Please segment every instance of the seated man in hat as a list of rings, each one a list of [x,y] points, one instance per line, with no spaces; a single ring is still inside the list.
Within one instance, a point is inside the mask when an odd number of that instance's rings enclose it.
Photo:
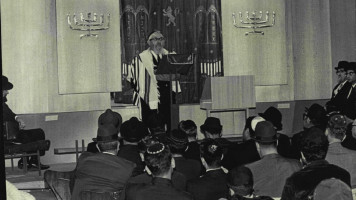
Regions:
[[[41,129],[32,129],[24,130],[25,126],[25,122],[11,110],[7,104],[6,105],[7,99],[7,95],[9,94],[9,90],[13,89],[13,83],[9,82],[7,76],[2,76],[2,101],[3,99],[2,106],[3,110],[2,114],[3,118],[2,119],[4,124],[9,123],[16,125],[16,134],[15,132],[16,138],[12,142],[24,144],[35,142],[41,140],[45,140],[45,132]],[[27,168],[29,169],[33,167],[36,168],[38,167],[38,163],[37,156],[31,156],[31,158],[27,158]],[[23,162],[22,157],[18,162],[18,166],[21,170],[23,167]],[[49,165],[40,164],[41,169],[49,169]],[[40,155],[42,156],[46,153],[44,151],[40,151]],[[7,138],[4,139],[7,140]]]
[[[351,177],[351,186],[356,189],[356,151],[350,150],[342,146],[341,143],[345,136],[347,125],[346,118],[342,115],[337,112],[329,113],[329,118],[327,128],[325,133],[329,142],[329,146],[325,160],[332,164],[336,165],[345,169],[350,173]]]
[[[282,113],[276,108],[272,106],[267,109],[266,109],[264,113],[259,113],[259,117],[260,116],[267,121],[271,122],[277,132],[278,140],[277,150],[280,155],[284,156],[283,151],[286,148],[289,146],[285,147],[282,145],[290,145],[290,140],[289,136],[286,135],[278,132],[279,131],[281,131],[283,127],[282,120]]]
[[[312,199],[308,196],[312,196],[315,188],[320,182],[326,179],[335,178],[340,180],[347,184],[350,188],[350,174],[344,169],[335,165],[328,163],[325,159],[327,152],[329,144],[327,137],[324,132],[318,128],[314,127],[314,128],[308,130],[307,134],[301,138],[301,152],[301,160],[305,166],[301,170],[296,172],[292,175],[286,180],[281,199],[283,200],[304,199]]]
[[[306,134],[311,128],[316,127],[324,131],[325,131],[327,122],[326,111],[321,105],[314,103],[316,104],[312,104],[309,108],[305,108],[305,112],[303,114],[303,128],[304,130],[298,133],[294,134],[291,140],[281,139],[279,139],[278,144],[278,151],[280,155],[284,156],[289,158],[300,159],[300,141],[304,134]]]
[[[343,147],[353,150],[356,150],[356,118],[350,125],[349,123],[346,133],[346,135],[341,144],[342,144]]]
[[[200,161],[200,146],[198,142],[197,141],[197,127],[193,120],[182,120],[178,125],[178,129],[182,131],[187,135],[188,139],[188,145],[187,149],[184,154],[184,157],[190,159],[194,159]]]
[[[285,181],[290,175],[302,168],[298,160],[285,158],[281,156],[277,153],[277,133],[274,127],[269,121],[263,121],[258,123],[257,122],[254,139],[259,153],[261,157],[261,160],[254,162],[250,164],[246,165],[252,172],[254,181],[254,187],[256,195],[265,195],[273,197],[279,197],[281,196]]]
[[[186,190],[186,183],[187,181],[185,175],[175,170],[174,170],[171,178],[173,186],[174,187],[181,190]],[[140,155],[142,159],[143,163],[145,160],[144,155],[147,150],[148,147],[159,142],[156,138],[152,137],[147,137],[149,138],[144,139],[139,143],[140,151]],[[145,173],[136,176],[129,179],[128,183],[147,183],[147,184],[151,183],[152,179],[152,175],[150,171],[146,168]]]
[[[187,191],[192,194],[195,200],[216,200],[220,198],[227,197],[228,193],[227,180],[225,171],[221,167],[221,161],[223,157],[223,148],[219,146],[217,142],[212,139],[205,139],[201,144],[201,159],[204,166],[207,172],[198,178],[188,181]]]
[[[229,191],[229,195],[228,200],[274,200],[270,197],[266,196],[258,196],[254,194],[254,192],[253,185],[254,185],[252,173],[250,169],[244,166],[239,166],[229,171],[228,175],[227,176]],[[227,200],[225,199],[219,199],[222,200]]]
[[[144,123],[140,121],[135,117],[133,117],[126,121],[121,125],[120,132],[121,136],[123,139],[123,144],[119,151],[118,152],[118,156],[122,158],[126,159],[136,164],[136,167],[132,175],[133,176],[135,176],[143,173],[144,167],[145,166],[140,156],[140,150],[138,144],[144,137],[148,135],[148,130]]]
[[[234,168],[240,165],[243,165],[260,160],[260,156],[257,150],[256,144],[254,140],[252,138],[254,137],[255,131],[256,126],[258,122],[264,121],[266,120],[259,116],[252,116],[248,118],[247,117],[243,133],[243,142],[241,143],[235,143],[231,145],[230,146],[226,154],[224,154],[224,157],[222,161],[222,165],[227,169],[229,170]]]
[[[328,113],[334,111],[341,111],[342,106],[346,103],[348,93],[351,87],[351,83],[347,81],[347,75],[346,71],[348,67],[349,63],[346,61],[339,61],[337,67],[335,67],[336,73],[338,80],[337,79],[337,84],[333,89],[331,98],[326,104],[326,110]]]
[[[97,146],[99,153],[84,152],[80,156],[76,167],[74,188],[72,194],[72,200],[80,200],[80,192],[88,190],[115,192],[121,192],[132,173],[135,167],[135,164],[127,160],[117,156],[117,152],[119,148],[118,133],[116,128],[111,124],[108,125],[100,126],[97,133]]]
[[[200,126],[200,129],[204,136],[207,138],[215,139],[219,144],[220,145],[225,148],[224,152],[225,151],[227,150],[225,149],[231,145],[231,142],[224,138],[222,138],[222,131],[223,127],[220,122],[220,119],[213,117],[207,117],[203,125]]]
[[[116,127],[119,133],[120,131],[120,127],[122,123],[122,118],[120,114],[111,110],[112,109],[108,109],[98,117],[98,127],[110,124],[114,125],[114,127]],[[94,153],[98,152],[98,150],[96,146],[97,143],[95,138],[93,142],[89,143],[87,149],[88,152],[92,152]]]
[[[281,131],[283,127],[282,120],[282,113],[275,107],[271,106],[264,111],[264,113],[259,113],[259,116],[255,117],[256,116],[249,117],[246,121],[245,127],[243,133],[243,140],[244,142],[240,144],[236,144],[229,148],[229,152],[224,158],[223,162],[225,166],[231,169],[239,165],[244,164],[250,163],[256,161],[260,159],[254,140],[250,138],[254,136],[254,131],[257,123],[261,121],[268,121],[272,123],[276,131]],[[281,142],[279,141],[287,140],[289,145],[289,140],[290,140],[288,136],[277,132],[278,139],[279,145]],[[279,150],[279,146],[277,146],[277,150]]]
[[[170,152],[169,148],[161,143],[157,143],[148,147],[144,155],[147,168],[153,176],[152,182],[148,184],[129,184],[126,189],[126,200],[162,200],[191,200],[193,199],[191,195],[187,193],[173,187],[171,179],[174,166],[175,162]]]
[[[199,161],[192,159],[188,159],[184,157],[183,156],[187,148],[188,144],[188,139],[186,134],[180,130],[174,129],[169,133],[167,137],[167,141],[166,141],[172,153],[172,155],[175,161],[175,170],[185,175],[187,179],[188,180],[192,179],[197,178],[201,175],[201,164]]]
[[[352,120],[356,119],[356,74],[356,62],[350,62],[347,68],[347,79],[351,86],[348,92],[347,93],[346,101],[343,105],[341,110],[340,110],[342,114],[346,116],[348,119],[349,124],[350,122],[351,124]]]

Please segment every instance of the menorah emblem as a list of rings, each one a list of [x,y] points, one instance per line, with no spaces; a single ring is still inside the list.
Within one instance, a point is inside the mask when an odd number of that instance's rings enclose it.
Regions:
[[[94,31],[99,31],[108,29],[110,25],[110,14],[107,14],[106,19],[105,21],[104,14],[102,14],[100,16],[98,20],[98,14],[89,12],[85,18],[83,14],[84,13],[80,13],[80,18],[78,21],[78,16],[74,13],[71,19],[70,13],[69,15],[68,13],[67,17],[69,28],[73,30],[84,31],[88,31],[88,33],[79,35],[81,40],[84,37],[98,37],[98,34],[94,33],[91,32]],[[71,22],[73,21],[74,23]]]
[[[265,32],[256,30],[257,29],[261,28],[272,27],[275,23],[275,13],[273,10],[272,15],[272,21],[269,25],[269,14],[270,14],[267,10],[265,13],[265,19],[262,19],[263,15],[263,12],[261,11],[258,12],[260,13],[256,13],[256,11],[254,11],[250,14],[247,10],[246,13],[245,20],[244,22],[243,16],[241,12],[239,12],[239,16],[240,20],[239,20],[241,25],[238,25],[237,26],[235,13],[232,14],[233,20],[233,25],[237,28],[248,28],[253,29],[252,31],[244,33],[246,34],[244,35],[253,34],[259,34],[264,35],[264,33]]]

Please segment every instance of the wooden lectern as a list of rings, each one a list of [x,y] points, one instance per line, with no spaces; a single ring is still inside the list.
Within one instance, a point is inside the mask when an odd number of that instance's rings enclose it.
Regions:
[[[214,77],[210,77],[206,79],[201,98],[200,103],[200,108],[206,110],[207,117],[210,117],[212,112],[226,112],[241,111],[245,111],[245,117],[248,118],[249,116],[249,108],[253,108],[256,107],[255,89],[254,82],[254,76],[250,75],[244,76],[236,76]]]
[[[186,75],[194,64],[194,54],[167,54],[169,55],[164,55],[157,68],[156,72],[155,72],[157,80],[164,81],[169,81],[171,87],[169,92],[170,104],[170,120],[168,128],[172,130],[174,126],[174,128],[178,126],[179,120],[179,106],[177,102],[173,105],[173,82],[174,80],[176,90],[178,91],[178,82],[180,78],[180,75]]]

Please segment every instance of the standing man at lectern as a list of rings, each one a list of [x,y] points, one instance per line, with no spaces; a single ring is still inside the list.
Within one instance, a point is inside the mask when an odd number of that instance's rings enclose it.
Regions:
[[[147,42],[149,48],[140,53],[138,56],[137,62],[133,62],[129,67],[127,79],[131,84],[134,90],[134,97],[133,95],[134,104],[139,106],[140,110],[140,116],[143,122],[147,124],[149,116],[155,113],[159,113],[164,116],[165,123],[170,127],[170,82],[159,78],[155,73],[160,62],[164,55],[171,54],[168,50],[164,49],[165,43],[165,39],[160,31],[153,31],[149,36]],[[176,91],[176,84],[172,83],[173,91]],[[179,84],[178,86],[178,92],[180,92]]]

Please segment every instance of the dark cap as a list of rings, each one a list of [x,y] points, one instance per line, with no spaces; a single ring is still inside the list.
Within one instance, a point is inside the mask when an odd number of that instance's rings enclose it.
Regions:
[[[179,149],[186,148],[186,147],[188,143],[188,138],[185,132],[182,131],[177,129],[174,129],[168,134],[167,141],[169,145],[169,146],[176,147],[174,148]]]
[[[154,144],[153,144],[149,146],[148,147],[146,150],[147,154],[153,155],[161,153],[166,148],[164,144],[160,143],[156,143]]]
[[[326,115],[327,114],[326,111],[321,105],[317,104],[314,104],[309,107],[310,108],[305,108],[306,114],[306,116],[310,118],[313,122],[313,123],[317,123],[314,125],[325,125],[325,121],[327,120]]]
[[[339,66],[335,67],[336,70],[341,69],[347,70],[348,65],[349,67],[349,62],[345,61],[340,61],[339,60],[338,65]]]
[[[148,35],[148,41],[154,38],[158,38],[163,37],[163,34],[158,30],[156,30],[152,32]]]
[[[203,125],[200,126],[201,130],[211,132],[209,133],[215,134],[213,133],[217,134],[215,133],[221,133],[222,129],[222,125],[220,124],[220,120],[218,118],[212,117],[208,117],[205,121]]]
[[[112,109],[107,109],[104,113],[99,116],[98,121],[98,125],[100,126],[110,124],[114,125],[119,131],[119,129],[122,123],[122,118],[120,114],[111,110]]]
[[[254,139],[258,142],[263,143],[268,143],[275,142],[277,139],[277,133],[272,123],[268,121],[262,121],[256,124],[255,135]]]
[[[178,125],[178,128],[184,132],[189,136],[196,136],[197,134],[197,127],[194,121],[190,120],[185,120],[181,121]]]
[[[13,88],[13,84],[10,82],[9,82],[7,77],[6,76],[2,76],[2,90],[11,90]]]
[[[259,113],[259,115],[265,119],[267,121],[271,122],[273,124],[277,131],[283,130],[282,129],[282,115],[280,111],[276,108],[272,106],[271,106],[263,113]]]
[[[347,122],[345,116],[337,112],[333,112],[328,115],[328,126],[331,128],[346,128],[347,126]]]
[[[121,135],[124,139],[125,140],[129,142],[138,142],[143,138],[148,135],[148,130],[146,126],[145,126],[143,122],[139,121],[136,117],[133,117],[129,120],[124,122],[121,126],[120,131]]]
[[[107,125],[100,126],[97,131],[97,139],[96,137],[97,142],[104,142],[117,141],[118,139],[118,130],[111,124],[105,124]]]

